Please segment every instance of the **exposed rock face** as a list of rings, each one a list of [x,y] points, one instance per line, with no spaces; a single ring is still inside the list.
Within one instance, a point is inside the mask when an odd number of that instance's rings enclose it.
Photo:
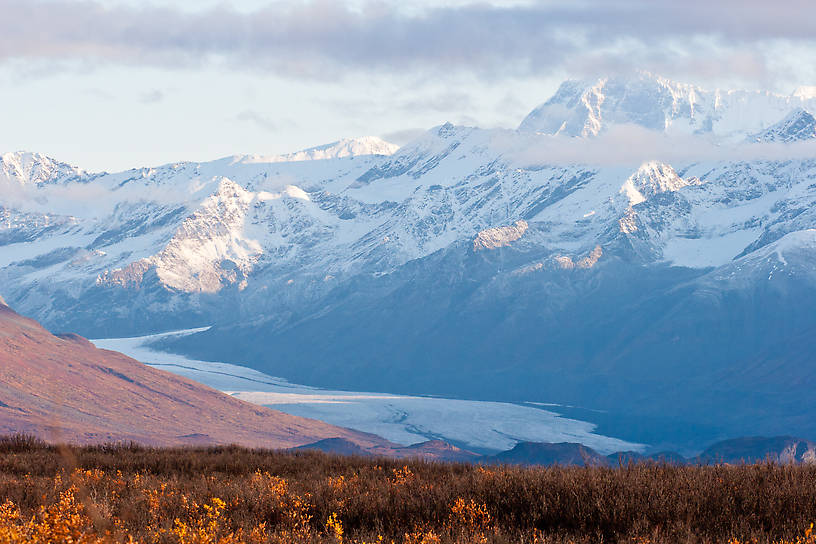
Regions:
[[[486,229],[478,233],[473,242],[473,247],[474,251],[495,249],[507,246],[513,242],[521,238],[528,229],[528,223],[523,220],[518,220],[511,226],[505,226]]]
[[[80,169],[58,161],[39,153],[21,152],[11,152],[0,155],[0,183],[5,181],[14,183],[22,186],[61,183],[79,178],[85,173]]]
[[[782,118],[795,108],[812,108],[816,103],[816,97],[810,92],[799,92],[786,96],[757,91],[706,89],[697,86],[675,82],[646,72],[634,77],[606,77],[593,81],[565,81],[554,96],[532,111],[518,127],[523,131],[579,137],[592,137],[617,124],[635,125],[660,133],[693,133],[711,135],[721,138],[741,138],[765,128]]]
[[[571,270],[576,268],[581,269],[589,269],[596,265],[597,263],[603,255],[603,248],[598,244],[590,253],[576,261],[573,261],[572,257],[562,255],[554,257],[554,260],[559,268],[566,270]]]

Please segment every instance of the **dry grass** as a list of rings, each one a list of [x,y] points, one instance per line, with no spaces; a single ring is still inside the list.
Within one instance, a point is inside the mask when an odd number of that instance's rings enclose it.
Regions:
[[[689,467],[644,465],[615,468],[540,468],[494,467],[333,457],[316,453],[284,453],[224,447],[198,450],[148,449],[134,446],[58,448],[27,439],[0,440],[0,543],[22,542],[265,543],[423,543],[708,542],[727,543],[816,542],[808,528],[816,516],[816,468],[770,465]]]

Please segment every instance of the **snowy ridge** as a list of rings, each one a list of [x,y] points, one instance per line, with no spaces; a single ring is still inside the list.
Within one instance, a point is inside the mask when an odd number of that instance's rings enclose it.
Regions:
[[[79,168],[55,160],[39,153],[19,151],[0,154],[0,181],[12,182],[22,186],[31,185],[38,185],[63,182],[80,178],[87,173]]]
[[[384,156],[391,155],[400,147],[373,136],[367,136],[358,138],[344,139],[323,145],[310,148],[292,153],[267,157],[254,155],[245,157],[246,162],[289,162],[298,161],[321,160],[370,155],[380,155]]]
[[[216,293],[225,287],[270,287],[270,282],[314,290],[313,280],[299,281],[298,276],[338,279],[362,272],[386,272],[463,239],[470,239],[475,248],[501,247],[529,232],[529,243],[545,245],[555,252],[586,253],[613,243],[617,235],[631,236],[650,247],[649,254],[686,266],[710,266],[738,256],[752,243],[761,243],[762,230],[744,227],[752,220],[775,225],[777,216],[786,224],[780,209],[813,199],[812,181],[814,166],[811,162],[702,165],[686,167],[682,177],[671,165],[651,161],[632,172],[621,168],[589,169],[581,167],[518,167],[491,152],[492,139],[507,135],[458,127],[442,127],[389,158],[375,158],[357,164],[332,161],[272,164],[219,162],[165,167],[126,182],[146,201],[120,201],[110,219],[48,224],[47,229],[31,233],[37,244],[27,246],[24,255],[35,256],[38,243],[50,255],[47,267],[29,271],[18,266],[10,277],[24,286],[20,271],[40,279],[45,274],[73,282],[91,272],[97,286],[139,288],[152,269],[160,285],[177,292]],[[34,225],[29,218],[17,224],[8,219],[7,236]],[[697,247],[711,247],[721,260],[699,259]],[[122,175],[114,174],[96,181],[118,189]],[[709,212],[727,198],[731,203],[716,221]],[[80,254],[87,254],[80,268],[73,264]],[[65,262],[52,252],[62,246]],[[13,264],[15,254],[9,246],[6,253]],[[767,179],[760,189],[753,180]],[[254,275],[262,268],[266,277]]]
[[[787,143],[810,140],[816,139],[816,118],[809,112],[801,108],[797,108],[782,120],[778,123],[749,138],[750,141],[757,142],[778,142]]]
[[[789,97],[767,92],[708,90],[691,85],[678,83],[642,72],[637,78],[603,78],[593,82],[568,81],[563,84],[552,98],[534,110],[524,119],[519,127],[521,131],[584,137],[596,136],[610,126],[617,124],[632,124],[656,131],[679,134],[708,134],[727,141],[739,141],[778,121],[795,108],[813,109],[816,104],[816,95],[802,88]]]

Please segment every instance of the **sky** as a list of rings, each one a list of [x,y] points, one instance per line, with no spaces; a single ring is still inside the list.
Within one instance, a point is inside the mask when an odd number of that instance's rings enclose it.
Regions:
[[[485,127],[516,127],[529,111],[547,99],[564,79],[624,75],[640,69],[705,87],[765,89],[787,95],[800,85],[816,85],[816,4],[811,0],[687,0],[683,2],[655,0],[476,1],[311,0],[0,0],[0,151],[35,150],[92,171],[112,171],[184,160],[208,160],[241,153],[278,154],[354,136],[375,135],[401,145],[430,127],[447,122]]]

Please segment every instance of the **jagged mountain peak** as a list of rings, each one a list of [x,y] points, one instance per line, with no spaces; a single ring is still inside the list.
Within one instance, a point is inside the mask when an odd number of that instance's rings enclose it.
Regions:
[[[749,140],[755,142],[778,142],[787,143],[810,140],[816,138],[816,118],[809,112],[802,108],[797,108],[792,111],[782,120],[757,134],[753,135]]]
[[[786,96],[765,91],[706,89],[691,84],[681,83],[646,72],[641,72],[633,77],[603,77],[593,81],[565,81],[551,98],[536,108],[524,119],[519,127],[520,131],[580,137],[595,137],[612,125],[631,124],[660,132],[683,134],[711,134],[724,141],[738,141],[765,128],[795,107],[812,108],[816,103],[816,93],[801,89],[792,95]]]
[[[630,205],[636,205],[655,195],[666,192],[673,192],[699,181],[695,179],[682,179],[671,165],[658,161],[648,161],[640,166],[637,171],[628,178],[620,189],[620,193],[626,195],[629,200]]]
[[[520,125],[519,130],[574,136],[596,136],[610,123],[632,123],[656,130],[666,130],[667,124],[666,109],[678,118],[694,118],[695,107],[703,90],[692,85],[678,83],[642,71],[634,77],[601,77],[594,81],[568,80],[561,85],[555,95],[528,115]]]
[[[0,178],[23,185],[33,184],[38,185],[66,181],[85,175],[85,171],[77,167],[59,161],[38,152],[18,151],[16,152],[8,152],[0,155]]]

